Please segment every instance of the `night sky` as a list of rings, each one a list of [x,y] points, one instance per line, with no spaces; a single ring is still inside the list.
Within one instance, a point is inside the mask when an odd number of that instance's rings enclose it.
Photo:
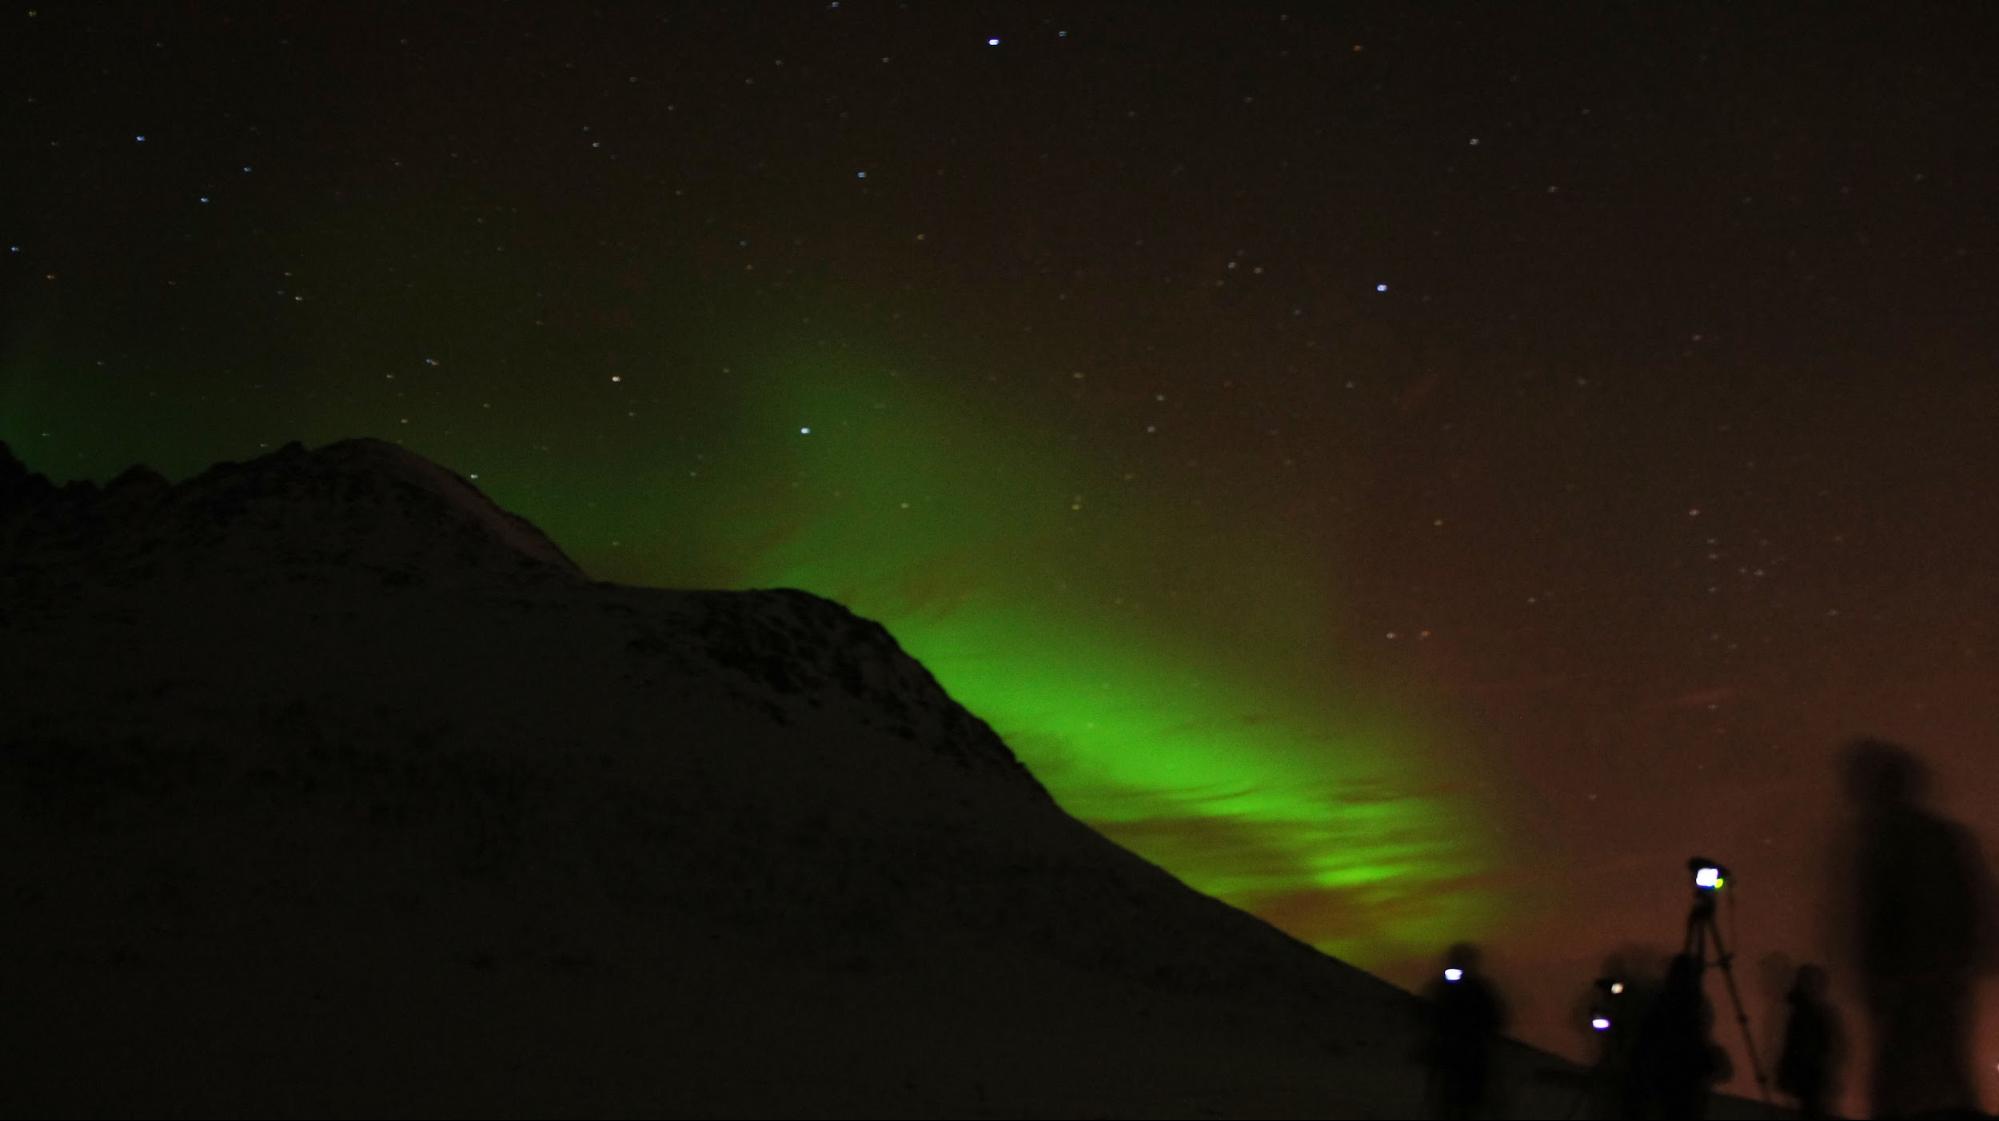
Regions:
[[[1578,1054],[1570,1004],[1618,943],[1677,947],[1694,852],[1733,866],[1736,964],[1760,1028],[1772,1027],[1763,956],[1827,957],[1839,745],[1863,732],[1904,740],[1937,769],[1940,806],[1998,845],[1999,337],[1999,98],[1985,6],[1401,5],[658,4],[87,4],[23,0],[1,22],[0,434],[35,471],[100,480],[139,460],[176,477],[290,441],[380,435],[444,463],[545,529],[597,578],[662,586],[806,587],[883,621],[1081,817],[1190,882],[1401,984],[1419,985],[1448,941],[1482,941],[1530,1040]]]

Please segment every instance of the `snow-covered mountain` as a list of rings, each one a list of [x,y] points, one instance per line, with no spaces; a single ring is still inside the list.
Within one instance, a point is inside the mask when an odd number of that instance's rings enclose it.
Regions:
[[[548,538],[449,471],[391,444],[356,439],[217,466],[178,485],[137,467],[106,486],[49,484],[0,447],[0,1016],[18,1028],[0,1055],[0,1112],[9,1115],[1227,1115],[1406,1116],[1419,1102],[1414,998],[1189,888],[1066,815],[988,726],[962,708],[878,625],[801,591],[693,592],[594,584]],[[1519,1069],[1559,1066],[1520,1049]]]

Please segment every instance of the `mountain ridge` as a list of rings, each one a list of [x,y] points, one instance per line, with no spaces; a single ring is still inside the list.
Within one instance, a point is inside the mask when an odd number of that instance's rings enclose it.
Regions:
[[[0,547],[15,555],[14,567],[92,564],[100,576],[146,579],[169,557],[194,555],[214,568],[253,571],[271,562],[288,565],[317,560],[404,580],[525,579],[587,579],[577,565],[536,526],[496,505],[467,479],[394,444],[366,437],[334,442],[310,452],[296,441],[248,461],[222,461],[175,485],[143,464],[128,468],[103,487],[84,481],[58,486],[32,472],[0,443]],[[295,516],[300,507],[362,516],[315,521]]]
[[[9,1090],[11,1112],[396,1113],[400,1112],[903,1115],[1401,1114],[1420,1100],[1416,998],[1184,885],[1066,814],[985,722],[965,710],[878,624],[804,591],[679,591],[593,583],[530,526],[475,517],[477,488],[382,442],[344,443],[214,467],[177,486],[130,470],[105,488],[54,487],[0,453],[0,795],[17,812],[0,818],[0,896],[32,903],[0,933],[0,1001],[40,1027]],[[1563,1066],[1515,1047],[1521,1069]],[[123,1056],[113,1068],[89,1060],[106,1046]]]

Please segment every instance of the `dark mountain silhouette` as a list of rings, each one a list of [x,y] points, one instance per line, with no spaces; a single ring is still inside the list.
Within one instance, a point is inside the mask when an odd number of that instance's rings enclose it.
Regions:
[[[337,582],[357,576],[424,584],[462,585],[509,578],[586,581],[580,570],[539,529],[495,505],[466,480],[391,443],[353,438],[308,453],[296,442],[249,463],[221,463],[176,487],[142,465],[127,470],[102,489],[84,481],[57,488],[0,449],[0,549],[17,577],[61,569],[71,576],[122,582],[171,575],[187,578],[280,579],[306,572]]]
[[[0,1114],[682,1115],[1400,1115],[1421,1101],[1415,998],[1182,885],[1065,814],[992,731],[960,706],[878,625],[801,591],[688,592],[594,584],[549,539],[456,475],[389,443],[353,440],[217,466],[177,485],[137,467],[105,486],[50,484],[0,447],[0,939],[0,1008],[11,1042],[0,1059]],[[1517,1048],[1516,1073],[1562,1065]]]

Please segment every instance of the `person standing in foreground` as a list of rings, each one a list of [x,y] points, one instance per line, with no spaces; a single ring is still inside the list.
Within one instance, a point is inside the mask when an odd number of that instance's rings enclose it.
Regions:
[[[1421,1057],[1429,1069],[1429,1088],[1433,1115],[1442,1119],[1475,1118],[1487,1104],[1491,1088],[1492,1052],[1506,1021],[1503,1005],[1492,986],[1477,970],[1479,953],[1475,945],[1459,942],[1448,951],[1442,977],[1426,990],[1430,1016],[1429,1029]]]
[[[1796,1098],[1799,1116],[1807,1121],[1826,1117],[1841,1050],[1837,1015],[1827,1001],[1828,976],[1824,968],[1808,963],[1799,967],[1786,999],[1790,1009],[1776,1072],[1778,1088]]]
[[[1686,952],[1672,957],[1663,986],[1644,1017],[1635,1046],[1632,1074],[1637,1090],[1632,1099],[1638,1117],[1660,1117],[1669,1121],[1696,1121],[1704,1117],[1714,1085],[1733,1073],[1726,1054],[1712,1039],[1713,1010],[1703,991],[1705,963],[1701,957]]]
[[[1990,878],[1974,838],[1960,826],[1922,808],[1924,768],[1905,748],[1878,740],[1862,740],[1848,748],[1845,775],[1848,797],[1855,810],[1852,851],[1842,887],[1851,895],[1852,944],[1862,973],[1863,998],[1872,1029],[1871,1115],[1877,1119],[1978,1114],[1970,1050],[1976,977],[1990,962],[1992,927]]]

